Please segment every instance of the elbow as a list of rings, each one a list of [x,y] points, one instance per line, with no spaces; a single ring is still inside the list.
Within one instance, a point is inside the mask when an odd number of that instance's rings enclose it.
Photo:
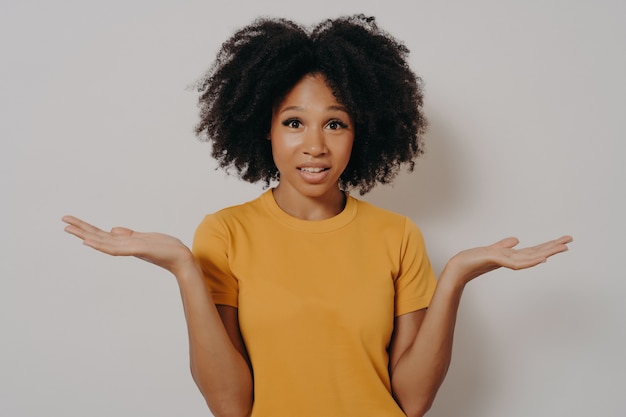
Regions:
[[[249,417],[252,410],[252,396],[248,395],[248,391],[242,388],[233,390],[224,390],[223,387],[210,387],[203,383],[202,378],[196,373],[192,366],[192,376],[209,409],[213,416],[218,417]]]
[[[207,404],[211,413],[216,417],[250,417],[251,408],[228,404],[216,404],[213,402],[209,403],[207,400]]]
[[[427,395],[421,396],[415,395],[407,398],[403,401],[398,401],[399,404],[407,417],[424,417],[431,408],[434,402],[435,395]]]
[[[392,381],[392,391],[394,397],[407,417],[424,417],[433,405],[439,390],[445,377],[447,366],[446,369],[436,377],[426,378],[422,378],[417,381]]]
[[[421,417],[425,416],[432,406],[433,401],[429,401],[431,402],[420,404],[416,404],[410,408],[408,409],[403,410],[407,416],[408,417]]]
[[[212,395],[210,399],[206,395],[204,396],[207,406],[214,417],[249,417],[252,410],[252,401],[242,398],[236,399],[228,395]]]

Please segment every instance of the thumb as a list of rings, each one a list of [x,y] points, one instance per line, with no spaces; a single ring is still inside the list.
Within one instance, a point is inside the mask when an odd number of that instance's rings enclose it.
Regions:
[[[122,227],[115,227],[111,229],[111,235],[116,236],[129,236],[133,234],[133,231],[130,229]]]
[[[512,248],[516,246],[519,242],[519,240],[515,237],[508,237],[506,238],[501,240],[492,245],[493,247],[506,248]]]

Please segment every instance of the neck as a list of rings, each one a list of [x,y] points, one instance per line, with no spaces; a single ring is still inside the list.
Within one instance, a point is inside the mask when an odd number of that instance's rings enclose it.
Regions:
[[[285,212],[291,216],[304,220],[324,220],[335,216],[342,212],[345,207],[346,201],[346,194],[338,188],[321,196],[305,196],[296,192],[291,192],[285,188],[281,188],[279,184],[273,191],[273,196],[278,206]]]

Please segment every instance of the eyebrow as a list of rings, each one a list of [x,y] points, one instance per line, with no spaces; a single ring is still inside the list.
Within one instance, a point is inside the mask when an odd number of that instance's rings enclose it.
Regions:
[[[335,111],[341,111],[347,113],[348,113],[348,111],[346,107],[339,105],[333,105],[327,107],[326,110]],[[305,109],[304,107],[300,106],[288,106],[280,111],[279,114],[281,114],[287,111],[293,110],[298,111],[304,111]]]

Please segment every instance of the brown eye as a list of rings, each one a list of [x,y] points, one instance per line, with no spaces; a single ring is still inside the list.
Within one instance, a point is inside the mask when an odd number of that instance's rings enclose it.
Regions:
[[[282,124],[287,127],[291,128],[296,129],[301,127],[301,122],[297,119],[287,119],[289,120],[285,120]]]
[[[337,130],[341,128],[346,128],[347,126],[346,124],[338,120],[332,120],[327,125],[329,129],[333,130]]]

